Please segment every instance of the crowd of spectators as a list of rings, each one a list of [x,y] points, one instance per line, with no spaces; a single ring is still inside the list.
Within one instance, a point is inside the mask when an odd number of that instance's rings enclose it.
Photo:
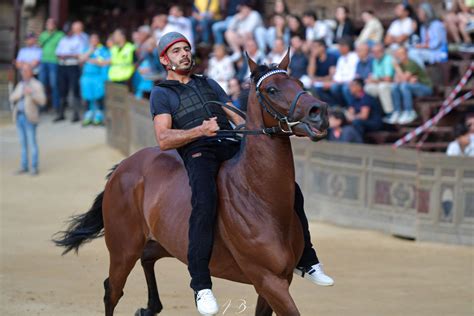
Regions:
[[[82,119],[83,125],[103,123],[105,84],[107,80],[130,86],[136,98],[144,98],[156,82],[164,79],[166,74],[156,55],[156,44],[164,33],[177,31],[185,35],[193,45],[193,52],[202,47],[212,48],[205,74],[218,82],[231,97],[236,106],[240,105],[238,94],[245,88],[250,75],[243,50],[257,63],[279,63],[290,46],[291,61],[288,72],[303,83],[306,89],[331,106],[331,131],[329,139],[337,141],[362,142],[367,132],[380,130],[384,124],[408,124],[414,122],[418,116],[413,105],[414,98],[432,95],[433,85],[425,69],[425,65],[446,62],[448,57],[448,44],[456,49],[473,50],[471,34],[474,30],[474,0],[445,1],[447,12],[443,21],[430,4],[425,2],[414,8],[405,1],[397,5],[394,11],[395,18],[386,30],[374,11],[368,10],[361,13],[360,19],[364,24],[361,30],[355,28],[348,7],[338,6],[332,19],[321,19],[314,11],[308,10],[299,15],[290,12],[285,0],[277,0],[270,16],[264,17],[246,0],[227,1],[227,7],[221,8],[219,0],[195,0],[191,14],[178,5],[171,5],[168,12],[159,14],[133,32],[128,41],[126,31],[118,29],[111,34],[85,33],[83,23],[79,21],[68,23],[59,31],[53,18],[47,20],[45,30],[38,36],[29,33],[14,65],[21,69],[26,63],[48,91],[49,103],[57,113],[55,121],[65,120],[65,107],[72,108],[72,122]]]

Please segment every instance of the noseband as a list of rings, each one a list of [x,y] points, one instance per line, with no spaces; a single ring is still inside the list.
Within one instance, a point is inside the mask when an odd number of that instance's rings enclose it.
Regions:
[[[275,109],[265,96],[260,92],[260,87],[263,81],[267,78],[273,75],[282,73],[288,75],[287,71],[279,69],[270,71],[265,74],[257,81],[256,86],[256,93],[258,100],[259,104],[263,107],[266,112],[271,115],[274,119],[278,121],[278,126],[281,132],[288,134],[293,134],[292,127],[297,125],[301,123],[300,121],[293,121],[292,117],[296,108],[297,103],[299,99],[302,95],[307,93],[305,90],[301,91],[296,94],[291,103],[288,115],[284,115]],[[287,130],[282,127],[282,124],[286,124]]]

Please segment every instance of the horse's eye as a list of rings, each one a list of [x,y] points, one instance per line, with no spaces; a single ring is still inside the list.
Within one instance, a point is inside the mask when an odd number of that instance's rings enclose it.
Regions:
[[[271,94],[275,94],[278,90],[276,88],[272,87],[269,87],[266,89],[267,93]]]

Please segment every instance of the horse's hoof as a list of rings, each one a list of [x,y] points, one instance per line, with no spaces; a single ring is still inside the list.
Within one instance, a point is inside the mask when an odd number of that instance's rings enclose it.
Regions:
[[[134,316],[155,316],[155,314],[154,314],[148,309],[139,308],[136,312]]]

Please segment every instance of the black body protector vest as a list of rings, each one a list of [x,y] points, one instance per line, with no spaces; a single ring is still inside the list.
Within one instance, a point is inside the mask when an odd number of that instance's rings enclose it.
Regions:
[[[216,116],[217,122],[221,130],[231,130],[232,128],[223,109],[219,104],[205,102],[212,101],[218,101],[218,95],[210,86],[205,77],[198,75],[190,75],[196,85],[194,86],[183,84],[175,80],[167,80],[158,84],[158,86],[167,88],[173,90],[179,98],[179,104],[178,108],[172,115],[172,128],[187,130],[201,125],[204,121]],[[187,150],[191,148],[213,140],[218,140],[217,136],[213,137],[203,137],[178,149],[178,152],[183,156]]]

